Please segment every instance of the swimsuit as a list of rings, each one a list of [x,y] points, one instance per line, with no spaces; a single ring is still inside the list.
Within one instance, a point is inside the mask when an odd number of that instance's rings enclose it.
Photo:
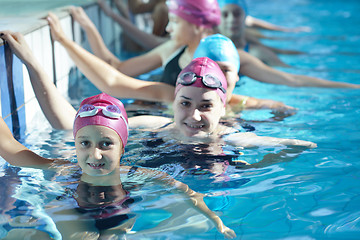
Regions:
[[[160,82],[163,82],[173,86],[177,85],[176,84],[178,74],[182,71],[182,69],[179,65],[179,60],[181,56],[184,52],[185,52],[186,48],[185,46],[180,48],[172,54],[164,64],[164,68],[162,78],[161,76]],[[244,51],[249,52],[250,45],[247,43],[244,48]],[[239,74],[240,79],[244,75]]]
[[[122,206],[116,207],[110,207],[106,206],[108,207],[92,209],[80,208],[76,208],[76,210],[80,213],[85,214],[95,219],[95,227],[99,230],[104,230],[112,228],[120,225],[132,218],[135,217],[135,214],[121,214],[121,210],[123,210]]]
[[[205,143],[187,144],[181,144],[179,145],[169,141],[165,142],[163,138],[159,137],[157,132],[151,132],[149,137],[142,142],[145,148],[141,151],[141,155],[146,156],[153,156],[152,158],[148,158],[139,165],[146,167],[156,168],[164,164],[177,163],[184,166],[187,165],[192,165],[188,167],[183,167],[189,171],[194,174],[201,174],[198,172],[205,172],[202,170],[206,169],[206,165],[216,162],[227,162],[232,164],[234,160],[238,159],[242,154],[238,147],[230,146],[222,146],[221,148],[222,152],[218,154],[212,154],[210,145]],[[165,128],[174,122],[164,124],[161,128]],[[193,169],[194,165],[205,167]],[[230,134],[241,131],[243,130],[234,129],[237,131],[228,134]],[[228,135],[226,134],[220,137]]]
[[[186,48],[187,47],[183,47],[181,48],[180,48],[172,54],[164,65],[164,69],[162,77],[160,81],[168,84],[174,86],[176,85],[177,77],[178,75],[181,71],[182,70],[179,65],[179,59],[184,52]]]
[[[203,191],[211,186],[212,190],[227,188],[237,188],[251,180],[235,174],[237,170],[235,169],[246,164],[239,160],[243,154],[240,149],[230,145],[222,146],[219,154],[212,154],[210,145],[205,143],[187,144],[180,144],[172,143],[161,138],[155,133],[151,133],[150,138],[142,141],[142,144],[145,146],[140,153],[140,163],[136,164],[146,167],[155,168],[170,175],[172,178],[177,179],[190,186],[195,191]]]

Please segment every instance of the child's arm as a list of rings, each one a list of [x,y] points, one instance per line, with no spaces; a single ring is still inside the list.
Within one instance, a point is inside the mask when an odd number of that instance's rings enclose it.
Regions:
[[[4,158],[9,164],[16,166],[27,166],[40,165],[47,164],[53,162],[53,160],[44,158],[38,155],[32,151],[27,148],[16,140],[7,126],[2,117],[0,117],[0,156]]]
[[[174,98],[174,87],[164,83],[139,80],[128,76],[120,72],[102,60],[90,53],[74,42],[66,37],[63,31],[58,18],[50,12],[47,19],[50,25],[52,35],[54,40],[59,41],[66,50],[81,72],[98,88],[102,91],[107,93],[107,94],[121,98],[131,98],[154,101],[172,102]],[[135,66],[134,69],[140,66]]]
[[[141,46],[146,50],[150,50],[160,45],[169,39],[167,38],[159,37],[155,35],[151,34],[145,32],[140,29],[130,21],[124,17],[115,13],[103,0],[97,1],[104,12],[104,13],[110,17],[120,25],[124,32],[126,34],[134,41]],[[133,1],[128,1],[131,2]]]
[[[141,74],[146,73],[159,67],[161,67],[163,59],[161,58],[167,58],[169,53],[167,53],[168,49],[164,49],[164,46],[160,49],[153,47],[153,50],[145,54],[139,55],[135,57],[128,59],[124,61],[120,61],[115,55],[111,53],[104,43],[102,38],[95,26],[87,16],[85,12],[81,9],[75,9],[72,12],[75,20],[79,21],[80,25],[85,29],[88,36],[91,47],[95,55],[111,65],[116,69],[125,74],[129,76],[137,76]],[[139,33],[135,36],[140,41],[147,41],[155,36],[149,34],[141,31],[134,26],[133,25],[131,29],[131,22],[127,23],[127,20],[125,20],[125,26],[130,25],[125,29],[126,34],[131,35],[134,31]],[[58,21],[57,17],[53,14],[50,13],[48,19],[49,20]],[[62,43],[52,31],[53,40],[58,40],[62,45]],[[181,46],[175,46],[173,51],[177,49],[177,48]],[[160,43],[168,42],[164,41]],[[157,45],[161,45],[159,42]],[[53,26],[50,24],[51,28]]]
[[[240,49],[238,49],[241,61],[240,73],[249,77],[257,81],[268,83],[285,85],[295,87],[313,87],[336,88],[353,88],[360,89],[360,84],[354,84],[343,82],[339,82],[322,79],[315,77],[308,76],[302,75],[297,75],[279,71],[266,65],[257,58]]]
[[[246,18],[245,22],[247,27],[252,27],[259,28],[267,30],[277,31],[288,32],[310,32],[311,30],[311,28],[305,26],[290,28],[285,27],[276,25],[257,18],[256,18],[249,15]]]
[[[307,141],[292,139],[277,138],[273,137],[261,136],[257,136],[256,134],[248,132],[244,133],[245,132],[239,132],[241,133],[236,133],[229,135],[225,137],[225,141],[230,144],[236,146],[240,146],[248,148],[255,147],[264,147],[287,146],[299,146],[309,148],[314,148],[318,146],[315,143]]]
[[[196,192],[189,188],[189,186],[181,182],[174,179],[166,173],[148,169],[142,168],[137,171],[144,171],[147,175],[151,177],[151,180],[158,182],[158,183],[167,187],[172,187],[174,191],[178,192],[188,197],[191,203],[192,207],[193,207],[204,215],[210,220],[214,223],[219,232],[223,234],[225,238],[235,238],[236,236],[235,232],[231,229],[224,225],[222,221],[219,216],[217,216],[214,212],[210,210],[203,200],[204,194]]]
[[[78,7],[71,7],[70,10],[71,14],[75,21],[77,21],[80,25],[85,31],[92,50],[95,55],[116,68],[118,66],[122,63],[121,62],[107,47],[104,42],[102,37],[94,24],[89,18],[83,9],[84,8]]]
[[[72,129],[74,119],[76,112],[70,103],[64,98],[50,79],[48,75],[40,65],[25,40],[22,34],[9,31],[2,31],[1,37],[8,43],[13,53],[24,63],[27,68],[32,86],[37,99],[44,114],[52,126],[53,127],[59,129]]]
[[[233,94],[229,102],[228,103],[234,111],[242,110],[247,109],[272,109],[280,111],[295,111],[296,109],[281,102],[273,100],[267,99],[260,99],[252,97],[241,95]]]

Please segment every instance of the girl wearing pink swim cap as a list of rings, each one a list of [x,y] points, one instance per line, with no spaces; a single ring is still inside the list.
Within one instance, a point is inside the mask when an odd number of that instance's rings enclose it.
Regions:
[[[189,186],[172,178],[166,173],[150,169],[127,166],[123,166],[120,162],[128,136],[128,119],[123,104],[118,100],[106,94],[102,93],[88,98],[83,101],[76,115],[74,123],[74,132],[77,161],[82,171],[79,186],[86,186],[97,191],[103,191],[104,187],[121,188],[114,196],[112,201],[108,202],[104,197],[102,201],[86,201],[87,194],[81,192],[82,188],[78,188],[79,194],[73,194],[79,206],[78,210],[70,208],[67,213],[72,216],[77,215],[83,219],[79,221],[54,221],[59,230],[59,239],[71,239],[74,235],[86,232],[91,236],[95,235],[99,237],[120,236],[132,229],[135,219],[131,219],[129,223],[122,224],[124,219],[129,219],[123,203],[131,192],[121,189],[122,177],[131,181],[131,177],[135,174],[137,180],[141,179],[145,182],[164,185],[169,189],[183,195],[190,200],[190,205],[214,223],[217,229],[227,238],[233,238],[237,236],[233,230],[225,226],[221,219],[207,207],[203,199],[204,195],[191,190]],[[61,165],[70,163],[69,161],[44,158],[31,151],[15,139],[1,116],[0,118],[0,156],[12,165],[19,166],[28,166],[38,168],[48,168],[55,171],[61,171]],[[120,224],[120,228],[116,223]]]
[[[95,25],[89,20],[83,11],[80,15],[83,17],[75,17],[80,23],[92,39],[90,41],[92,49],[96,56],[107,62],[122,73],[129,76],[137,76],[148,72],[162,66],[166,66],[169,59],[178,52],[182,52],[178,63],[181,69],[191,62],[193,55],[201,39],[214,33],[214,28],[220,24],[221,14],[219,6],[216,0],[201,0],[197,1],[185,0],[171,0],[167,2],[169,9],[169,21],[167,29],[171,37],[171,39],[152,49],[148,52],[142,55],[121,62],[117,57],[108,50],[101,38],[101,36],[97,31]],[[57,22],[58,20],[56,16],[50,13],[48,19],[52,30],[53,38],[65,47],[69,52],[72,57],[76,56],[70,53],[73,52],[75,43],[66,37],[60,26]],[[93,70],[85,67],[82,71],[85,75],[89,74]],[[105,86],[107,81],[100,83],[102,79],[93,80]],[[137,39],[142,41],[147,38],[143,36],[138,36]],[[80,64],[78,61],[86,60],[86,58],[82,59],[76,58],[75,62]],[[117,95],[107,91],[103,91],[113,95]],[[88,19],[86,23],[80,20]],[[174,77],[178,74],[179,70]],[[92,82],[93,78],[90,78]]]
[[[238,131],[238,129],[228,128],[218,122],[225,113],[224,98],[228,87],[223,74],[218,65],[209,59],[201,61],[195,59],[186,69],[186,74],[178,75],[179,83],[183,86],[179,86],[174,97],[175,88],[167,84],[148,81],[137,80],[124,75],[114,69],[110,66],[76,45],[69,44],[69,48],[75,59],[81,58],[89,60],[88,65],[83,62],[79,67],[90,69],[92,73],[87,77],[92,78],[105,78],[112,82],[109,92],[115,95],[121,93],[120,97],[169,102],[173,102],[174,109],[175,123],[170,118],[158,116],[142,116],[129,119],[129,126],[135,128],[140,127],[153,129],[168,124],[168,128],[161,128],[168,138],[178,138],[192,141],[193,136],[205,137],[206,141],[210,141],[219,142],[224,141],[224,134],[234,133],[231,138],[227,138],[226,142],[232,145],[241,147],[256,146],[274,146],[280,143],[283,145],[298,145],[310,147],[314,147],[316,145],[310,142],[287,139],[282,139],[267,137],[261,137],[251,133],[243,133]],[[61,122],[61,128],[66,129],[71,129],[72,125],[70,126],[63,120],[64,116],[71,116],[75,117],[76,113],[75,109],[69,110],[72,106],[64,99],[51,81],[44,76],[47,74],[41,74],[42,70],[35,64],[28,64],[29,60],[27,56],[31,56],[25,42],[21,36],[17,35],[17,42],[15,39],[11,41],[13,48],[19,48],[26,53],[25,58],[20,55],[30,71],[32,76],[42,76],[35,80],[41,82],[41,90],[37,89],[37,93],[48,93],[46,94],[39,94],[37,97],[44,110],[45,113],[52,109],[52,118],[47,117],[53,126],[55,122]],[[59,106],[70,115],[65,115],[58,111]],[[104,83],[100,82],[99,88],[104,88]],[[102,114],[102,109],[94,108]],[[55,29],[61,29],[58,25]],[[56,20],[55,25],[59,24]],[[14,40],[17,44],[13,43]]]
[[[128,118],[124,107],[120,100],[103,93],[84,99],[75,116],[73,127],[73,131],[75,142],[75,146],[78,159],[78,163],[82,170],[84,175],[89,176],[108,176],[120,171],[120,160],[124,152],[128,137]],[[30,165],[40,165],[50,163],[55,160],[43,158],[33,153],[14,139],[11,133],[1,117],[1,130],[3,138],[9,138],[14,144],[9,146],[3,143],[0,147],[0,154],[10,163],[17,166]],[[19,154],[24,157],[15,157]]]
[[[312,148],[317,145],[307,141],[258,136],[251,132],[241,132],[237,129],[220,124],[220,120],[225,114],[227,83],[225,76],[216,62],[206,57],[202,57],[192,60],[190,64],[184,68],[178,76],[175,91],[175,98],[173,102],[174,119],[160,116],[146,116],[146,115],[130,118],[130,126],[136,128],[159,128],[158,135],[166,141],[176,139],[183,143],[214,143],[214,149],[219,149],[219,143],[224,142],[233,146],[242,147],[292,145],[297,145]],[[214,150],[214,154],[219,153],[218,150]]]
[[[48,18],[53,39],[62,44],[81,71],[92,83],[102,91],[114,96],[121,98],[133,98],[141,100],[171,102],[173,101],[173,87],[176,81],[178,73],[193,59],[193,55],[198,47],[201,40],[213,35],[214,31],[209,27],[209,23],[216,25],[219,19],[213,16],[204,20],[192,23],[181,17],[180,10],[175,10],[170,14],[170,21],[168,25],[168,30],[172,38],[154,49],[143,55],[121,62],[109,51],[101,52],[100,49],[106,49],[106,45],[93,47],[96,56],[87,51],[65,36],[58,18],[50,12]],[[255,108],[267,108],[285,110],[291,110],[294,109],[280,102],[251,98],[244,96],[236,95],[231,97],[232,86],[227,97],[233,101],[229,102],[236,107],[241,103],[243,107],[243,101],[247,99],[246,107]],[[208,16],[201,11],[204,5],[204,9],[212,8],[212,15],[216,15],[219,9],[217,3],[211,4],[214,0],[194,1],[187,1],[173,0],[168,3],[179,5],[186,17],[185,12],[196,12],[204,17]],[[149,81],[142,81],[129,77],[139,75],[155,69],[164,66],[161,82],[167,83],[163,85]],[[228,70],[229,66],[222,66],[223,70]],[[147,39],[141,35],[140,39]],[[207,22],[206,26],[201,23]]]
[[[102,93],[83,100],[75,117],[73,131],[75,142],[76,151],[78,159],[78,165],[82,168],[83,172],[91,176],[100,176],[110,174],[120,167],[120,159],[124,152],[124,150],[128,137],[128,121],[126,112],[122,103],[118,100],[106,94]]]
[[[99,33],[95,34],[97,36],[96,41],[91,42],[100,44],[92,47],[96,56],[90,53],[65,36],[59,20],[54,14],[50,13],[47,19],[49,23],[53,39],[63,45],[82,73],[97,87],[102,91],[120,98],[130,98],[149,101],[159,101],[168,103],[173,101],[173,86],[175,85],[178,73],[191,61],[200,41],[213,34],[214,30],[209,26],[218,24],[216,14],[219,5],[212,0],[193,1],[187,0],[172,0],[168,3],[172,9],[169,14],[170,20],[167,28],[172,38],[143,55],[121,62],[106,47],[102,41]],[[241,62],[240,74],[250,77],[255,80],[267,83],[280,84],[297,87],[301,86],[306,87],[351,88],[360,88],[359,84],[336,82],[303,75],[297,75],[279,71],[266,65],[241,49],[237,49]],[[295,111],[295,109],[280,102],[267,99],[260,99],[234,94],[230,95],[235,84],[229,84],[228,99],[229,106],[233,106],[234,111],[238,112],[244,109],[274,109],[286,113]],[[166,83],[162,85],[157,82],[143,81],[129,77],[146,73],[162,66],[164,67],[161,82]],[[83,27],[86,31],[96,29],[94,23]],[[212,9],[209,19],[202,9]],[[146,34],[137,37],[142,40],[147,38]],[[195,13],[199,15],[199,20],[192,17]],[[221,66],[225,70],[231,69],[227,66]],[[231,73],[232,79],[239,78]],[[171,7],[173,3],[180,8]]]

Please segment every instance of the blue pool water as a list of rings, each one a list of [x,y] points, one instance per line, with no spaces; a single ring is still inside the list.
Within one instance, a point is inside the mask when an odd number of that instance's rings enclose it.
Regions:
[[[239,239],[359,239],[360,231],[360,90],[307,88],[294,88],[264,84],[245,78],[245,83],[236,89],[237,93],[278,100],[297,108],[297,113],[280,121],[267,121],[274,114],[269,111],[244,111],[240,117],[254,128],[257,135],[309,140],[318,143],[317,149],[306,151],[290,161],[277,163],[263,168],[245,169],[228,167],[225,173],[217,177],[206,172],[194,174],[184,171],[177,165],[165,163],[161,168],[198,191],[209,194],[206,201],[210,208],[218,213],[226,225],[235,230]],[[309,75],[337,81],[344,81],[360,84],[360,42],[359,17],[360,3],[355,0],[271,0],[252,0],[248,3],[250,14],[276,24],[292,27],[299,26],[309,26],[313,30],[308,33],[281,33],[265,32],[270,36],[282,37],[282,40],[265,40],[267,44],[282,48],[301,50],[306,54],[280,57],[294,68],[282,69],[290,73]],[[52,172],[22,168],[5,167],[0,171],[2,184],[8,181],[8,185],[1,184],[2,192],[16,192],[13,196],[6,194],[0,197],[3,211],[0,218],[0,237],[5,236],[8,231],[19,229],[37,229],[51,233],[56,237],[52,219],[71,217],[53,213],[73,207],[74,201],[66,191],[78,180],[78,169],[70,166],[56,177]],[[131,211],[138,215],[132,231],[127,235],[127,239],[222,239],[221,235],[199,214],[186,207],[180,196],[170,194],[166,190],[152,185],[131,191],[132,197],[138,200],[131,205]],[[29,134],[22,142],[32,149],[45,156],[74,158],[72,136],[70,132],[38,130]],[[144,139],[149,139],[149,133],[133,131],[123,162],[129,164],[139,164],[162,157],[166,163],[164,154],[177,148],[176,142],[168,142],[155,149],[143,147]],[[244,155],[238,158],[253,161],[260,161],[265,154],[272,153],[275,149],[254,149],[244,151]]]

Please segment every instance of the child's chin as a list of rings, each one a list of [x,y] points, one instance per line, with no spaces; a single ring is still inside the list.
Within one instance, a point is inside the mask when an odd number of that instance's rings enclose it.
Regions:
[[[97,177],[109,175],[109,172],[105,171],[97,172],[92,171],[89,171],[85,172],[85,173],[90,176]]]
[[[188,132],[184,135],[186,135],[186,137],[197,138],[203,138],[209,135],[205,132],[201,131],[196,131],[198,132]]]

